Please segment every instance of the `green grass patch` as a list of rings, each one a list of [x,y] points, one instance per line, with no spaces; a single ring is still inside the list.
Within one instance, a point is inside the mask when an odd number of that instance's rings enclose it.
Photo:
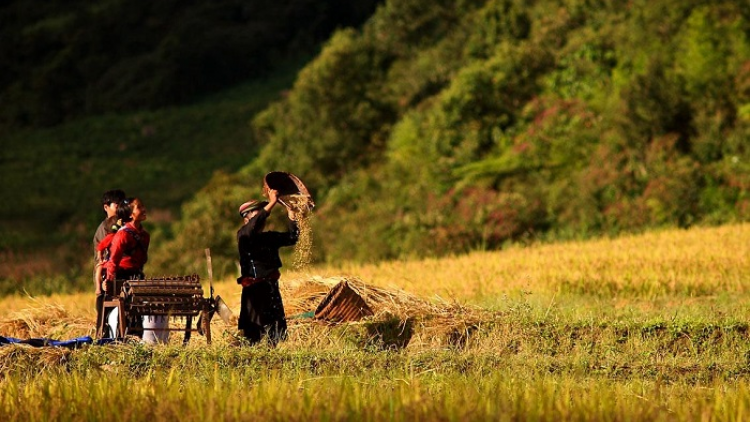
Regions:
[[[0,198],[0,253],[12,251],[15,255],[14,261],[0,264],[0,280],[16,283],[29,278],[20,274],[15,265],[28,266],[23,254],[46,257],[50,270],[36,273],[37,277],[45,278],[54,273],[67,277],[72,269],[86,274],[93,232],[103,217],[100,202],[101,194],[108,189],[121,188],[129,195],[143,198],[149,210],[149,228],[155,230],[166,229],[179,218],[182,205],[204,186],[216,171],[235,172],[255,158],[259,148],[250,129],[251,118],[277,98],[282,90],[290,86],[301,63],[291,63],[268,79],[257,80],[211,96],[189,106],[122,114],[111,114],[72,121],[53,128],[16,131],[2,135],[0,153]]]
[[[0,383],[0,415],[5,420],[169,420],[427,420],[448,421],[471,420],[656,420],[732,420],[740,416],[750,399],[748,366],[744,356],[718,363],[712,355],[681,360],[681,352],[674,350],[658,357],[650,353],[650,346],[668,343],[674,327],[656,330],[657,338],[644,333],[644,327],[629,327],[644,344],[605,343],[617,349],[598,355],[589,347],[568,350],[569,342],[559,340],[562,333],[583,343],[595,343],[608,328],[594,327],[583,329],[563,325],[549,331],[545,326],[523,327],[510,326],[511,331],[518,330],[538,344],[519,354],[503,353],[502,347],[466,350],[425,350],[421,352],[379,351],[352,348],[315,350],[283,346],[278,349],[216,346],[208,348],[150,347],[135,345],[88,347],[74,352],[9,346],[3,347],[3,368]],[[725,342],[727,355],[738,345]],[[747,336],[741,346],[747,349]]]

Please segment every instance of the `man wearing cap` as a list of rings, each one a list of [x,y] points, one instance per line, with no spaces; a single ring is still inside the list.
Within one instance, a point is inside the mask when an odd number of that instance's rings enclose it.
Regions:
[[[98,253],[97,248],[100,243],[106,236],[110,227],[107,223],[108,219],[116,216],[119,205],[122,201],[126,199],[126,195],[124,191],[119,189],[105,191],[102,196],[101,203],[106,216],[97,228],[93,238],[93,249],[95,264],[93,271],[93,281],[96,295],[97,327],[102,326],[103,319],[107,317],[103,314],[104,292],[102,289],[102,279],[98,276],[102,274],[99,270],[103,267],[108,256],[108,250],[102,251],[102,253]]]
[[[287,214],[289,220],[287,232],[263,231],[267,219],[278,200],[278,190],[268,189],[268,201],[259,201],[255,200],[244,203],[239,207],[239,212],[243,219],[244,224],[237,233],[241,272],[237,282],[242,285],[241,308],[237,327],[251,344],[259,342],[264,335],[268,335],[269,341],[274,346],[280,341],[285,339],[287,327],[283,305],[279,289],[278,280],[280,276],[279,269],[283,266],[278,252],[281,247],[296,245],[299,235],[299,229],[293,212],[288,209]]]

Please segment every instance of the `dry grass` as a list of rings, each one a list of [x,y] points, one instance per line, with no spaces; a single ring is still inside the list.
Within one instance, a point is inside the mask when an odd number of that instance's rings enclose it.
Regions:
[[[413,341],[409,347],[443,347],[448,332],[472,330],[476,327],[494,323],[508,310],[533,308],[543,317],[565,308],[558,302],[563,294],[610,295],[600,303],[588,302],[590,317],[614,310],[639,313],[643,318],[677,314],[675,310],[705,306],[708,313],[717,307],[713,298],[719,294],[746,294],[750,285],[750,242],[750,225],[735,225],[716,228],[652,233],[616,239],[510,248],[500,252],[485,252],[439,260],[401,261],[375,265],[308,268],[304,271],[285,271],[280,284],[288,318],[313,311],[334,285],[345,280],[369,304],[375,315],[353,325],[371,324],[393,319],[413,326]],[[44,337],[63,339],[94,334],[93,295],[79,294],[35,298],[16,296],[3,298],[0,316],[0,335],[23,338]],[[330,333],[331,327],[316,327],[317,323],[310,318],[290,318],[290,347],[305,347],[310,344],[303,336],[324,337]],[[240,288],[232,281],[219,281],[213,284],[236,316],[239,312]],[[216,317],[211,323],[214,342],[220,344],[230,341],[235,328]],[[740,317],[747,314],[747,309],[733,308],[724,311]],[[478,306],[493,297],[494,311]],[[191,343],[204,344],[205,338],[194,333]],[[182,342],[182,332],[171,335],[174,343]],[[571,309],[586,309],[576,303],[568,302]],[[184,321],[174,321],[172,327],[184,326]],[[690,292],[702,292],[703,296],[696,296]]]
[[[404,317],[438,313],[447,307],[447,304],[437,304],[402,290],[384,288],[368,284],[355,277],[334,276],[325,278],[317,276],[292,280],[286,282],[281,287],[288,315],[312,311],[336,284],[346,281],[365,301],[377,315],[389,314]]]
[[[89,304],[87,295],[76,295],[76,298],[68,298],[64,301],[74,308],[84,302],[88,308],[71,310],[60,304],[47,303],[27,297],[6,298],[11,303],[27,306],[0,317],[0,335],[25,339],[43,337],[55,339],[66,339],[88,335],[93,336],[95,331],[94,324],[95,314],[92,300]],[[347,280],[382,314],[388,313],[405,317],[432,312],[440,308],[424,300],[403,292],[388,290],[367,285],[359,280]],[[334,285],[346,279],[342,277],[325,278],[314,277],[307,279],[293,280],[281,285],[287,316],[313,311]],[[233,340],[225,334],[233,334],[236,328],[233,324],[227,325],[217,316],[212,321],[212,332],[215,342],[220,343]],[[170,328],[182,330],[185,326],[185,318],[170,319]],[[171,343],[178,344],[182,341],[184,331],[176,331],[170,336]],[[229,305],[236,317],[239,313],[238,305],[240,301],[230,299]],[[193,332],[191,343],[205,344],[205,338]],[[193,321],[194,328],[197,323]]]
[[[288,280],[280,285],[290,326],[290,338],[285,347],[295,348],[322,347],[341,347],[340,341],[354,331],[361,337],[380,336],[383,328],[403,331],[408,324],[409,333],[403,347],[408,343],[410,348],[442,347],[454,341],[451,336],[484,320],[493,319],[496,314],[474,307],[438,300],[429,300],[401,290],[374,286],[352,277],[311,277]],[[69,339],[86,335],[94,336],[94,309],[87,310],[86,316],[74,316],[82,310],[71,311],[62,305],[42,304],[37,303],[32,307],[24,308],[0,318],[0,335],[19,338],[34,338]],[[295,318],[302,314],[313,312],[335,285],[345,281],[362,297],[374,312],[374,315],[358,322],[339,324],[352,328],[333,334],[336,325],[307,317]],[[229,305],[235,315],[232,323],[226,324],[217,316],[211,321],[213,344],[221,346],[233,342],[236,334],[236,317],[239,313],[238,300],[230,299]],[[170,344],[179,345],[183,342],[185,319],[172,319],[169,326],[174,329],[170,337]],[[206,338],[194,332],[189,343],[198,347],[206,347]],[[77,299],[67,301],[71,304],[83,302]],[[28,349],[32,346],[14,346]]]
[[[383,336],[391,336],[391,347],[423,350],[453,346],[463,346],[470,335],[480,324],[498,319],[500,313],[441,299],[429,300],[399,289],[378,287],[364,282],[358,278],[338,276],[326,277],[314,276],[290,280],[283,284],[282,291],[287,315],[293,317],[289,319],[292,343],[304,347],[325,348],[336,344],[336,339],[331,339],[332,326],[337,325],[345,329],[334,337],[345,337],[353,332],[365,343],[371,340],[383,341]],[[375,314],[359,321],[335,324],[310,318],[294,318],[294,316],[313,312],[333,287],[345,281],[367,304]]]
[[[88,347],[78,351],[13,345],[0,347],[0,416],[5,420],[44,420],[46,415],[64,415],[61,420],[100,420],[116,414],[99,405],[104,402],[126,411],[119,420],[134,420],[132,414],[155,420],[239,420],[248,418],[297,420],[316,419],[393,419],[395,414],[406,420],[741,420],[750,400],[747,389],[750,309],[746,306],[750,282],[748,225],[666,232],[608,240],[522,247],[445,259],[383,263],[379,265],[307,268],[304,272],[284,270],[280,285],[289,321],[289,338],[274,349],[262,346],[245,348],[231,346],[233,328],[216,318],[212,321],[213,345],[207,348],[203,336],[195,335],[187,347],[177,346],[183,337],[173,333],[172,345],[151,347],[132,344],[110,347]],[[93,328],[93,294],[80,294],[45,298],[11,297],[0,299],[0,330],[17,335],[71,338]],[[372,308],[376,315],[355,322],[332,324],[296,315],[312,312],[335,285],[345,280]],[[217,292],[237,314],[241,289],[232,279],[213,283]],[[167,408],[168,413],[156,414],[146,412]]]
[[[645,297],[666,294],[707,295],[725,293],[745,293],[750,291],[750,224],[739,224],[712,228],[694,228],[687,230],[673,230],[626,236],[619,238],[527,246],[513,246],[499,252],[478,252],[450,258],[401,261],[368,265],[345,264],[316,269],[321,276],[351,274],[374,285],[399,288],[418,295],[430,297],[436,295],[460,301],[481,301],[486,298],[521,292],[551,295],[565,292],[609,295],[627,294]]]
[[[12,345],[0,347],[0,374],[4,374],[10,371],[36,372],[40,373],[46,370],[59,367],[67,362],[72,351],[68,349],[59,347],[33,347],[22,345]]]
[[[27,338],[37,338],[44,337],[58,339],[65,337],[78,337],[93,334],[93,320],[72,316],[62,305],[45,305],[37,307],[28,308],[15,312],[6,318],[0,319],[0,334],[6,337]]]

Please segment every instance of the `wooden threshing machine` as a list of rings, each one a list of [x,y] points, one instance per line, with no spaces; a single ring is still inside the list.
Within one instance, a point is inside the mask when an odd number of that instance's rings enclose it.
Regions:
[[[184,331],[184,343],[189,342],[192,331],[197,331],[206,337],[207,343],[211,343],[210,321],[216,309],[216,302],[213,296],[213,287],[209,297],[205,299],[199,276],[194,274],[189,276],[180,276],[126,280],[117,280],[107,286],[107,292],[113,292],[105,297],[103,309],[105,314],[116,309],[119,315],[115,337],[122,339],[131,334],[139,334],[144,332],[141,322],[143,316],[163,316],[172,321],[184,321],[184,328],[163,328],[159,330]],[[97,328],[97,336],[101,337],[104,330],[104,321],[100,321]],[[197,318],[196,329],[192,326],[194,318]]]

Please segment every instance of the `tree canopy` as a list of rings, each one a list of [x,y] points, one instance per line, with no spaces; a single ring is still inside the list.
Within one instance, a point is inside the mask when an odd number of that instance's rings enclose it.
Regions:
[[[128,110],[149,109],[190,102],[201,96],[268,73],[276,63],[290,57],[313,54],[317,48],[336,28],[358,25],[372,13],[377,1],[301,0],[282,2],[270,0],[164,1],[131,0],[71,1],[24,0],[4,2],[0,5],[0,60],[4,63],[0,70],[0,123],[15,126],[50,126],[76,117]]]
[[[0,6],[0,57],[7,65],[0,70],[0,120],[19,125],[48,125],[81,114],[154,107],[183,102],[271,69],[291,53],[315,51],[289,90],[251,119],[248,137],[259,150],[238,173],[219,173],[182,208],[182,215],[155,250],[152,265],[185,267],[190,259],[181,255],[185,248],[212,247],[230,263],[236,220],[219,218],[254,185],[259,196],[261,181],[267,171],[292,171],[306,183],[316,199],[314,253],[318,262],[351,259],[366,261],[456,253],[533,239],[556,239],[750,220],[750,5],[736,0],[387,0],[381,4],[339,1],[245,2],[45,2],[31,0]],[[361,26],[343,24],[369,16]]]
[[[518,0],[456,1],[390,0],[358,31],[341,31],[331,38],[319,56],[300,73],[292,91],[257,118],[254,127],[266,144],[260,158],[248,167],[249,174],[260,174],[264,168],[285,168],[312,182],[320,203],[318,226],[319,253],[323,259],[376,259],[458,252],[478,248],[497,248],[510,240],[544,236],[585,236],[660,227],[747,220],[750,213],[750,8],[744,1],[675,0],[622,2],[602,0]]]

